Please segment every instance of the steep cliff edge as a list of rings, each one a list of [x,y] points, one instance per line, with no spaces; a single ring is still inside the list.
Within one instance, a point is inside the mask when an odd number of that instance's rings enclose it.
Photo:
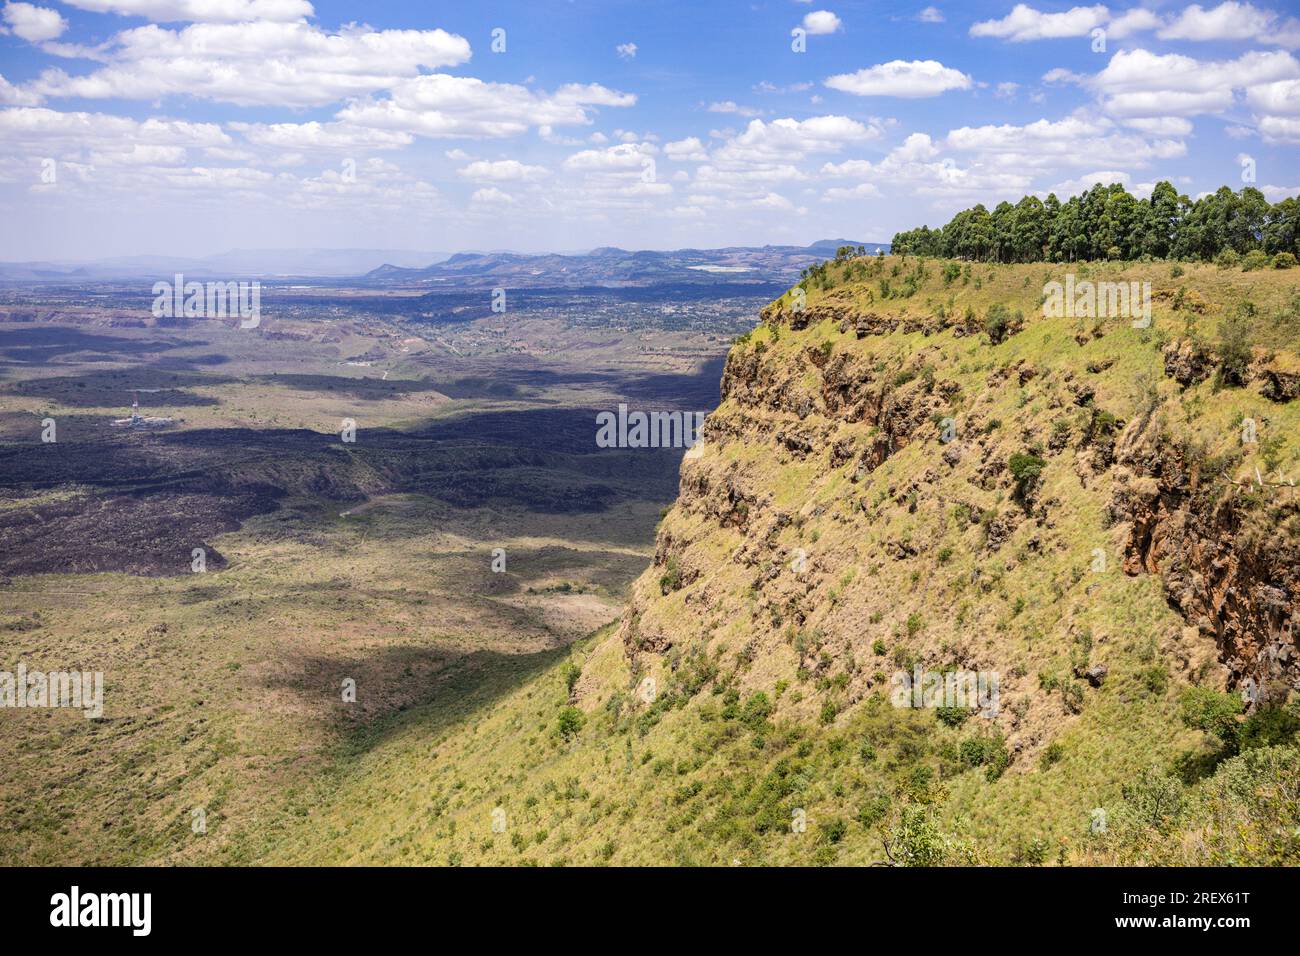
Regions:
[[[1300,475],[1300,270],[1256,272],[1172,263],[1076,265],[1072,282],[1150,282],[1150,316],[1048,317],[1042,308],[1049,283],[1066,281],[1060,265],[995,266],[885,257],[834,262],[769,306],[727,357],[719,404],[683,461],[678,499],[659,525],[653,563],[635,583],[623,618],[512,683],[450,722],[436,704],[404,714],[336,788],[309,800],[312,842],[287,829],[269,858],[293,862],[844,864],[1300,863],[1300,715],[1295,706],[1300,497],[1290,481]],[[386,823],[381,831],[358,833],[359,808]]]
[[[679,502],[660,529],[655,565],[641,580],[620,633],[633,660],[652,670],[660,657],[705,642],[735,667],[741,687],[775,679],[812,680],[817,706],[849,707],[883,685],[882,674],[899,666],[998,671],[1011,750],[1032,755],[1079,707],[1068,654],[1107,658],[1112,684],[1158,659],[1189,680],[1282,695],[1300,679],[1292,623],[1300,612],[1300,502],[1294,489],[1297,412],[1289,383],[1293,353],[1260,349],[1240,388],[1209,381],[1218,359],[1201,345],[1202,374],[1181,383],[1165,355],[1191,350],[1169,328],[1195,339],[1214,335],[1214,320],[1172,308],[1176,294],[1157,285],[1154,323],[1137,329],[1130,317],[1044,319],[1036,297],[1055,271],[1044,267],[976,267],[975,287],[940,278],[941,265],[880,259],[845,263],[843,285],[784,298],[766,309],[761,326],[734,348],[726,364],[720,405],[684,462]],[[1275,340],[1296,282],[1268,285],[1208,268],[1219,314],[1247,300]],[[1052,701],[1038,691],[1043,671],[1063,672],[1070,692]],[[919,273],[914,292],[902,300],[888,296],[889,278]],[[1033,475],[1016,477],[1015,456],[1028,458]],[[1116,282],[1133,277],[1110,268]]]

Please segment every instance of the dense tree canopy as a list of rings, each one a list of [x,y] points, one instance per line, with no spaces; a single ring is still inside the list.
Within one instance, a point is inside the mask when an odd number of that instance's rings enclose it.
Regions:
[[[1269,254],[1284,252],[1300,255],[1300,199],[1288,198],[1271,205],[1259,190],[1249,186],[1236,193],[1226,187],[1192,202],[1165,180],[1156,184],[1149,199],[1137,199],[1119,184],[1099,185],[1062,203],[1052,193],[1043,201],[1028,195],[1015,204],[1003,201],[990,212],[981,204],[957,213],[948,224],[935,230],[924,226],[894,235],[891,252],[999,262],[1062,261],[1153,258],[1211,259],[1229,248],[1239,255],[1257,249]]]

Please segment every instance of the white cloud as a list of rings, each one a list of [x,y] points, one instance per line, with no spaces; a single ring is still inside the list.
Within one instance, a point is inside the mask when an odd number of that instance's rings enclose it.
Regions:
[[[1277,202],[1284,199],[1300,195],[1300,185],[1287,187],[1283,186],[1267,185],[1261,185],[1259,189],[1270,202]]]
[[[952,149],[977,155],[985,162],[1019,166],[1031,169],[1052,169],[1106,163],[1119,167],[1145,166],[1153,161],[1175,158],[1186,154],[1186,144],[1177,139],[1148,139],[1143,136],[1121,130],[1111,120],[1082,112],[1057,121],[1041,120],[1022,126],[1008,124],[958,128],[949,132],[945,143]]]
[[[593,171],[642,171],[657,150],[651,144],[632,144],[624,143],[601,149],[580,151],[568,157],[563,164],[566,169]]]
[[[917,15],[917,19],[922,22],[931,23],[940,23],[945,22],[945,17],[937,7],[930,6],[925,8]]]
[[[470,58],[469,42],[443,30],[381,30],[352,26],[331,34],[305,22],[260,22],[232,23],[200,23],[175,31],[152,25],[121,31],[103,48],[109,64],[84,76],[70,76],[57,68],[45,71],[31,86],[38,94],[98,99],[113,97],[153,100],[170,95],[187,95],[244,105],[316,106],[389,88],[428,69],[460,64]]]
[[[550,175],[548,170],[541,166],[527,165],[512,159],[494,161],[476,161],[457,171],[458,175],[471,180],[485,182],[537,182]]]
[[[869,198],[878,198],[882,195],[879,189],[874,183],[864,182],[851,187],[832,187],[823,194],[822,201],[826,202],[850,200]]]
[[[6,25],[5,30],[28,42],[37,43],[54,39],[61,35],[67,27],[67,21],[55,10],[41,7],[25,2],[7,2],[0,15]]]
[[[877,163],[861,160],[851,160],[838,164],[825,163],[820,171],[823,177],[860,180],[855,186],[828,190],[827,199],[855,199],[887,194],[882,185],[889,187],[888,194],[902,194],[911,202],[921,198],[932,198],[947,207],[954,204],[965,205],[980,201],[991,203],[1011,195],[1022,195],[1031,187],[1031,177],[1026,171],[1001,161],[996,156],[991,163],[978,158],[966,165],[960,165],[953,158],[935,159],[940,149],[923,134],[914,134],[908,141]]]
[[[707,160],[707,154],[701,141],[698,137],[691,136],[684,139],[664,144],[664,153],[669,159],[680,161],[701,162]]]
[[[1291,48],[1300,47],[1300,22],[1294,18],[1282,19],[1277,13],[1255,7],[1251,3],[1228,0],[1211,9],[1193,3],[1177,15],[1164,19],[1146,7],[1134,7],[1120,13],[1114,13],[1104,5],[1077,6],[1059,14],[1043,12],[1019,2],[1005,18],[978,22],[970,28],[970,35],[995,37],[1015,42],[1089,35],[1096,28],[1103,27],[1108,38],[1120,39],[1142,32],[1156,30],[1160,39],[1201,41],[1252,40]]]
[[[1154,136],[1180,138],[1191,134],[1193,127],[1191,121],[1185,118],[1172,116],[1157,116],[1155,117],[1127,118],[1122,119],[1124,125]]]
[[[1267,116],[1260,118],[1258,124],[1259,131],[1267,143],[1300,144],[1300,118],[1276,116]]]
[[[1042,80],[1047,83],[1079,83],[1085,81],[1087,77],[1064,68],[1053,68],[1042,75]]]
[[[1105,28],[1108,38],[1122,39],[1135,33],[1152,30],[1161,24],[1159,17],[1148,9],[1136,7],[1112,19],[1108,22]]]
[[[970,36],[1003,38],[1015,42],[1022,42],[1050,38],[1076,37],[1088,35],[1092,29],[1102,25],[1109,19],[1109,10],[1103,5],[1073,7],[1064,13],[1044,13],[1020,2],[1002,19],[977,22],[970,29]]]
[[[1087,82],[1102,98],[1104,109],[1113,115],[1125,117],[1187,116],[1225,111],[1234,104],[1234,89],[1254,87],[1300,76],[1300,63],[1288,53],[1281,51],[1250,51],[1231,61],[1203,61],[1179,54],[1155,54],[1143,49],[1117,52],[1103,70]]]
[[[862,96],[890,96],[904,98],[916,98],[937,96],[948,90],[971,88],[971,78],[960,71],[946,67],[934,60],[916,61],[896,60],[860,70],[855,73],[832,76],[825,81],[826,87]]]
[[[743,132],[729,139],[714,151],[713,162],[727,165],[763,165],[792,162],[812,154],[838,151],[848,144],[859,143],[879,137],[882,131],[878,125],[867,125],[844,116],[828,115],[799,121],[791,118],[778,119],[768,123],[758,119],[752,120]]]
[[[1300,79],[1290,79],[1254,85],[1247,88],[1246,93],[1247,100],[1251,106],[1262,113],[1300,115]]]
[[[173,166],[186,163],[187,150],[180,146],[149,145],[137,143],[125,148],[120,145],[90,152],[89,162],[94,166],[117,165]]]
[[[63,147],[78,151],[85,149],[121,149],[124,143],[204,147],[230,144],[230,137],[215,124],[153,118],[143,121],[100,113],[62,112],[46,108],[18,107],[0,110],[0,140],[7,145],[31,145]]]
[[[761,111],[755,108],[740,106],[736,102],[728,100],[710,103],[707,108],[708,112],[734,114],[746,117],[751,117],[761,115]]]
[[[312,16],[314,11],[311,3],[306,0],[64,0],[68,5],[87,11],[144,17],[155,22],[187,21],[192,22],[243,22],[257,20],[288,22]]]
[[[515,198],[495,187],[487,187],[475,191],[471,196],[471,201],[478,203],[497,204],[514,204]]]
[[[0,106],[38,106],[42,99],[36,94],[22,87],[15,86],[8,82],[3,75],[0,75]]]
[[[329,150],[393,149],[410,144],[414,139],[409,133],[364,128],[340,122],[326,123],[313,121],[305,123],[254,124],[239,122],[230,123],[230,128],[240,132],[249,143],[284,149]]]
[[[471,77],[431,74],[398,83],[387,100],[355,100],[337,114],[338,118],[360,126],[406,132],[428,137],[500,137],[516,135],[534,126],[589,124],[595,106],[627,107],[635,104],[636,96],[607,89],[597,84],[562,86],[551,95],[519,85],[487,82]]]
[[[1229,0],[1211,9],[1206,9],[1197,4],[1193,4],[1184,9],[1180,15],[1156,34],[1162,39],[1177,39],[1197,41],[1212,41],[1254,39],[1266,40],[1277,18],[1275,13],[1259,9],[1248,3],[1240,3]]]
[[[630,42],[617,45],[614,49],[620,58],[628,60],[635,58],[638,51],[638,45]]]
[[[912,162],[932,159],[938,154],[939,150],[933,143],[929,135],[922,133],[913,133],[908,136],[902,145],[892,151],[889,158],[898,162]]]
[[[1122,171],[1107,170],[1092,172],[1076,178],[1059,182],[1052,186],[1049,191],[1065,197],[1082,194],[1096,185],[1110,185],[1116,183],[1128,188],[1131,181],[1130,175]]]
[[[842,27],[842,22],[836,14],[830,11],[820,10],[811,12],[805,15],[802,21],[802,27],[810,35],[828,35],[839,31]]]

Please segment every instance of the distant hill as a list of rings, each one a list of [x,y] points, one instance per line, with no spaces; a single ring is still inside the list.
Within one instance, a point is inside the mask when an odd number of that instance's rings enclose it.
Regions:
[[[402,267],[423,267],[446,258],[450,253],[420,250],[367,249],[235,249],[219,254],[198,258],[147,255],[116,257],[90,261],[41,261],[0,263],[0,281],[47,281],[65,279],[102,279],[165,276],[179,271],[194,277],[341,277],[361,275],[389,263]]]
[[[766,245],[759,247],[728,247],[713,249],[648,250],[635,251],[605,246],[580,254],[461,253],[422,268],[405,268],[389,262],[362,277],[370,284],[434,287],[515,286],[543,287],[640,286],[668,283],[744,285],[794,281],[805,267],[834,256],[835,250],[843,245],[862,246],[871,255],[889,245],[841,239],[824,239],[807,246]]]
[[[868,253],[890,249],[886,244],[827,238],[805,246],[773,245],[709,249],[639,250],[603,247],[584,252],[528,254],[504,250],[449,253],[432,251],[367,249],[238,249],[200,258],[146,255],[115,257],[90,261],[50,261],[0,262],[0,281],[20,282],[81,281],[168,276],[179,272],[195,278],[356,278],[365,285],[463,289],[502,286],[548,288],[659,286],[666,283],[707,286],[730,285],[790,284],[806,266],[833,257],[837,248],[847,245],[864,247]]]

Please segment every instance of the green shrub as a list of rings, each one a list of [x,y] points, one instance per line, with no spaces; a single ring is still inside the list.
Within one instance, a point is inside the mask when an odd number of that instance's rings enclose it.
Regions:
[[[991,344],[996,345],[1002,342],[1012,330],[1013,317],[1010,311],[1005,305],[999,303],[990,306],[985,316],[984,323],[984,330],[988,336]]]
[[[988,781],[996,780],[1010,764],[1010,755],[1006,748],[1004,739],[1000,733],[990,733],[966,739],[960,745],[959,756],[962,763],[968,767],[984,767]]]
[[[742,709],[740,717],[742,722],[756,732],[764,728],[765,724],[773,709],[771,702],[764,692],[759,691],[750,696]]]
[[[1008,460],[1008,467],[1015,481],[1013,492],[1014,498],[1023,502],[1027,499],[1036,485],[1046,464],[1043,459],[1030,452],[1017,452],[1012,454]]]
[[[1167,691],[1169,683],[1169,672],[1167,667],[1163,665],[1153,665],[1140,671],[1138,675],[1140,682],[1147,692],[1153,695],[1161,696]]]
[[[1065,748],[1060,742],[1053,742],[1044,749],[1040,758],[1040,764],[1043,769],[1047,769],[1059,762],[1065,755]]]
[[[1060,685],[1063,703],[1070,712],[1077,714],[1082,712],[1084,700],[1083,686],[1077,681],[1067,680]]]
[[[1241,260],[1240,255],[1233,248],[1228,247],[1221,250],[1214,260],[1215,264],[1222,268],[1230,268],[1239,264]]]
[[[682,577],[676,556],[669,558],[666,564],[664,573],[659,580],[659,584],[662,595],[666,595],[681,588],[682,584]]]
[[[1296,713],[1295,705],[1288,707],[1277,704],[1264,704],[1246,718],[1240,729],[1240,748],[1243,752],[1258,748],[1288,744],[1300,733],[1300,714]]]
[[[935,708],[936,718],[946,726],[953,727],[959,726],[967,720],[971,714],[970,708],[958,706],[949,707],[942,706]]]
[[[1180,717],[1185,725],[1213,735],[1221,740],[1226,754],[1235,754],[1240,746],[1241,726],[1240,715],[1243,708],[1243,700],[1235,694],[1221,693],[1210,688],[1194,687],[1188,689],[1180,698]]]
[[[856,818],[859,823],[868,828],[883,820],[888,813],[891,801],[887,792],[882,789],[878,788],[870,792],[861,806]]]
[[[1270,263],[1269,256],[1261,250],[1256,249],[1247,253],[1241,262],[1242,270],[1248,272],[1268,267]]]
[[[1289,252],[1279,252],[1273,258],[1273,267],[1276,269],[1289,269],[1295,267],[1297,263],[1296,256]]]
[[[577,682],[581,676],[581,666],[571,661],[566,664],[563,672],[568,693],[572,695]]]
[[[821,838],[824,843],[831,845],[840,843],[847,832],[847,824],[843,819],[833,818],[820,825]]]
[[[559,713],[557,719],[557,729],[561,737],[569,739],[577,735],[585,724],[585,715],[577,708],[573,706],[565,706]]]

